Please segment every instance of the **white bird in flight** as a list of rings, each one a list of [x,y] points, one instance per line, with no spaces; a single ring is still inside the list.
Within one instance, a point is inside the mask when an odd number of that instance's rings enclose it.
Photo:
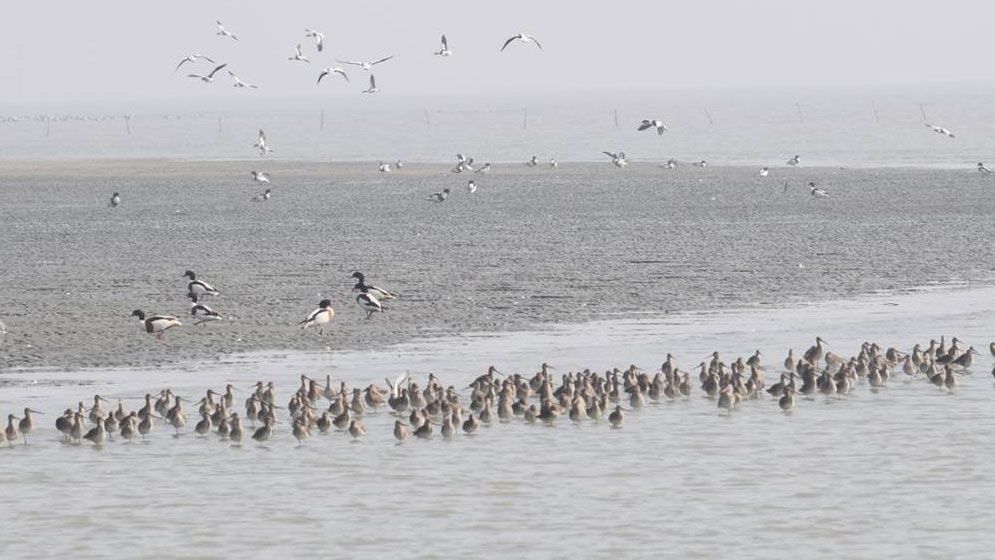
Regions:
[[[364,70],[368,72],[372,70],[375,65],[385,62],[393,58],[395,55],[391,55],[371,62],[359,61],[351,61],[335,59],[338,63],[360,66]]]
[[[380,92],[375,83],[375,78],[371,73],[370,78],[370,85],[368,89],[363,91],[362,93],[373,94]]]
[[[317,79],[317,84],[320,84],[321,80],[326,76],[330,75],[340,75],[345,78],[348,83],[350,81],[348,76],[344,70],[340,68],[336,67],[330,67],[323,70],[319,75]]]
[[[179,68],[184,64],[190,62],[196,62],[200,60],[205,60],[213,64],[216,62],[212,59],[204,55],[196,54],[191,54],[186,57],[179,62],[174,71],[178,71]]]
[[[620,169],[628,164],[625,153],[623,152],[614,153],[606,151],[601,152],[606,155],[612,159],[611,163]]]
[[[931,128],[934,132],[945,135],[951,138],[955,138],[955,135],[949,130],[945,128],[940,126],[936,126],[929,123],[925,123],[925,126]]]
[[[814,182],[809,182],[808,185],[811,190],[811,196],[819,198],[824,198],[829,196],[828,192],[820,188],[816,187]]]
[[[318,52],[322,52],[325,36],[324,34],[316,30],[310,29],[305,29],[305,36],[310,37],[315,39]]]
[[[220,21],[221,20],[215,20],[218,28],[216,35],[221,36],[226,36],[231,38],[237,42],[238,38],[226,29]]]
[[[192,74],[188,74],[186,77],[197,78],[206,83],[213,82],[215,74],[219,71],[227,66],[227,64],[221,64],[213,69],[210,73],[206,75]]]
[[[295,50],[295,54],[287,59],[289,60],[305,62],[311,63],[310,62],[309,58],[303,54],[302,47],[300,44],[297,44]]]
[[[507,39],[503,45],[500,51],[504,51],[507,46],[511,43],[517,40],[522,42],[535,44],[540,51],[542,50],[542,47],[538,40],[533,36],[526,33],[521,33]]]
[[[261,155],[265,156],[274,151],[267,146],[267,142],[266,137],[264,131],[260,128],[257,141],[253,146],[260,150]]]
[[[977,165],[977,170],[981,173],[987,175],[992,173],[992,171],[988,168],[987,168],[983,162],[978,162]]]
[[[663,135],[668,129],[666,125],[662,121],[654,119],[643,119],[641,123],[636,130],[643,131],[654,127],[659,135]]]
[[[787,164],[793,166],[797,166],[800,162],[800,158],[797,154],[787,161]]]
[[[440,50],[434,53],[435,55],[440,56],[447,57],[453,54],[451,50],[449,49],[447,40],[445,35],[443,34],[441,38],[441,46]]]
[[[229,70],[228,73],[233,79],[233,87],[238,88],[247,88],[256,89],[259,87],[253,84],[249,84],[240,79],[236,74]]]

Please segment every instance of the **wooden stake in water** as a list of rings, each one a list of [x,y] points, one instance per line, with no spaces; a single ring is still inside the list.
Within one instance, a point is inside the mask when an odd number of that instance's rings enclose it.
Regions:
[[[615,128],[618,128],[619,124],[618,113],[617,109],[614,109],[614,124]]]
[[[877,124],[880,124],[880,121],[878,111],[876,106],[876,102],[872,99],[872,108],[875,120]]]
[[[222,134],[223,130],[222,129],[222,117],[219,113],[218,115],[218,130],[219,134]]]
[[[320,115],[320,120],[319,131],[323,131],[324,127],[325,115],[323,108]]]
[[[710,113],[706,108],[704,111],[706,115],[706,117],[708,121],[711,126],[714,126],[714,121]]]
[[[804,123],[804,121],[800,107],[800,106],[796,101],[795,106],[798,117],[800,123]]]
[[[424,111],[424,116],[426,123],[429,128],[431,128],[431,123],[428,110],[426,108]]]
[[[527,108],[526,108],[524,109],[523,110],[523,130],[527,130]]]
[[[48,117],[45,118],[47,126],[46,131],[46,137],[50,136],[51,123],[51,119]]]
[[[929,121],[928,117],[924,109],[924,107],[922,103],[920,103],[919,106],[924,122],[928,123]]]
[[[124,118],[128,135],[131,135],[132,133],[130,125],[131,115],[125,115]]]

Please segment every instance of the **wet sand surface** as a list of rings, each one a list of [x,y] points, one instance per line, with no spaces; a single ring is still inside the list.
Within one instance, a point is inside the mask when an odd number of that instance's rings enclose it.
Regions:
[[[6,529],[0,552],[4,558],[104,558],[124,550],[135,558],[254,557],[309,548],[327,555],[411,558],[466,556],[496,558],[636,558],[662,555],[684,558],[982,558],[991,548],[985,520],[995,492],[987,467],[995,458],[991,447],[995,401],[987,349],[995,306],[995,287],[867,297],[780,309],[742,309],[562,325],[509,333],[475,333],[398,344],[381,351],[258,353],[207,363],[191,363],[156,369],[93,369],[74,373],[21,371],[3,375],[2,414],[27,405],[45,412],[29,445],[2,446],[0,521]],[[613,430],[604,422],[558,420],[553,427],[525,425],[520,419],[479,428],[477,435],[395,444],[390,430],[395,416],[381,411],[363,416],[369,435],[354,444],[343,432],[315,435],[298,448],[283,422],[265,448],[250,442],[241,448],[192,434],[192,421],[176,439],[171,429],[157,428],[144,443],[109,442],[102,448],[62,444],[52,422],[64,408],[98,393],[135,410],[143,393],[167,386],[190,399],[230,382],[245,390],[258,379],[275,380],[279,404],[287,403],[302,372],[359,387],[408,370],[422,383],[428,371],[459,388],[494,363],[508,373],[531,374],[544,359],[565,372],[585,367],[598,370],[633,363],[653,372],[668,351],[676,354],[680,367],[689,368],[717,349],[728,362],[759,348],[766,354],[768,383],[774,382],[787,348],[803,351],[819,333],[833,351],[850,357],[866,339],[901,348],[944,334],[955,335],[984,353],[951,393],[899,372],[875,392],[862,380],[849,397],[800,398],[793,414],[782,414],[770,397],[745,401],[729,416],[695,386],[691,398],[663,401],[629,413],[623,429]]]
[[[606,164],[564,164],[556,171],[517,164],[496,165],[492,174],[451,174],[444,165],[410,165],[386,176],[373,164],[327,164],[253,160],[220,162],[144,161],[0,162],[0,317],[11,331],[0,344],[0,368],[68,369],[115,366],[150,366],[262,350],[340,350],[382,348],[392,343],[471,332],[525,329],[536,325],[679,311],[788,304],[955,281],[987,281],[995,259],[992,180],[969,172],[934,170],[776,168],[766,180],[752,168],[664,168],[636,163],[620,171]],[[139,333],[132,309],[189,317],[183,272],[189,268],[224,292],[207,302],[227,320],[194,328],[190,321],[160,344]],[[400,295],[385,314],[367,322],[349,293],[354,269]],[[328,337],[301,332],[295,325],[326,296],[338,311]],[[263,188],[249,179],[250,168],[272,173],[274,197],[267,204],[249,202]],[[829,199],[813,200],[804,184],[811,179],[832,193]],[[449,187],[455,194],[443,204],[427,202],[427,194]],[[106,205],[112,191],[120,191],[124,205],[113,210]],[[475,196],[464,189],[470,177],[479,183]]]

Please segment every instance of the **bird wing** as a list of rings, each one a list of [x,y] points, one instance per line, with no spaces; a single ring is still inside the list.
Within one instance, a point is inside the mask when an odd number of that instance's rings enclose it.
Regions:
[[[188,74],[187,77],[196,78],[203,78],[202,76],[195,74]]]
[[[201,55],[193,55],[199,58],[203,59],[213,64],[215,61],[211,58],[207,56]]]
[[[209,78],[213,78],[214,74],[216,73],[227,66],[227,63],[218,66],[209,74],[208,75]]]
[[[448,50],[448,45],[447,40],[445,35],[443,34],[441,38],[441,42],[442,44],[443,50]]]
[[[371,74],[370,79],[370,85],[371,89],[375,89],[376,87],[375,81],[375,77]]]
[[[321,80],[327,75],[330,73],[328,70],[323,70],[319,75],[317,79],[317,84],[320,84]]]
[[[642,131],[652,127],[652,123],[651,122],[647,120],[643,120],[641,124],[639,125],[637,129],[638,131]]]
[[[618,157],[616,154],[610,152],[604,151],[602,151],[602,153],[614,159]]]
[[[374,65],[384,62],[388,61],[394,57],[394,55],[390,55],[390,56],[374,61],[370,63],[371,66]]]
[[[520,35],[516,35],[506,40],[501,49],[501,51],[505,50],[506,47],[515,40],[521,38],[521,36]]]
[[[182,65],[188,62],[192,62],[193,60],[189,57],[183,58],[174,70],[174,72],[178,70]]]
[[[539,41],[534,37],[530,37],[532,42],[534,42],[537,47],[538,47],[541,52],[543,49]]]
[[[337,62],[344,64],[354,65],[358,66],[362,66],[364,64],[361,62],[342,60],[336,59]]]
[[[320,33],[316,34],[317,45],[317,49],[320,53],[323,49],[324,35]]]
[[[348,81],[346,82],[350,82],[349,78],[345,71],[337,68],[332,70],[334,71],[333,72],[341,75]]]

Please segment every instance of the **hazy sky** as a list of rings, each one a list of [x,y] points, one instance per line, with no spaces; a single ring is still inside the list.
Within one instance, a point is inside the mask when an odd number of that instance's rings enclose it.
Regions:
[[[461,94],[593,89],[723,88],[748,87],[991,83],[995,6],[982,2],[916,2],[853,0],[806,2],[795,0],[706,0],[675,2],[657,0],[575,1],[351,1],[308,0],[286,2],[235,0],[108,1],[110,0],[5,2],[0,67],[0,103],[22,106],[147,104],[162,101],[218,103],[237,95],[269,100],[292,96],[306,99],[358,95],[367,79],[362,70],[349,68],[352,84],[335,81],[315,87],[316,74],[336,58],[370,59],[396,53],[395,59],[375,69],[382,96],[452,93]],[[234,91],[227,76],[207,85],[173,72],[176,62],[193,51],[227,62],[246,81],[260,85],[259,91]],[[537,36],[546,48],[541,54],[531,45],[515,44],[499,54],[503,39],[522,30]],[[308,26],[327,33],[326,49],[320,55],[302,32]],[[442,32],[447,34],[455,56],[447,59],[432,56]],[[307,65],[286,60],[300,41],[313,61]],[[241,41],[215,36],[215,19],[220,19]]]

